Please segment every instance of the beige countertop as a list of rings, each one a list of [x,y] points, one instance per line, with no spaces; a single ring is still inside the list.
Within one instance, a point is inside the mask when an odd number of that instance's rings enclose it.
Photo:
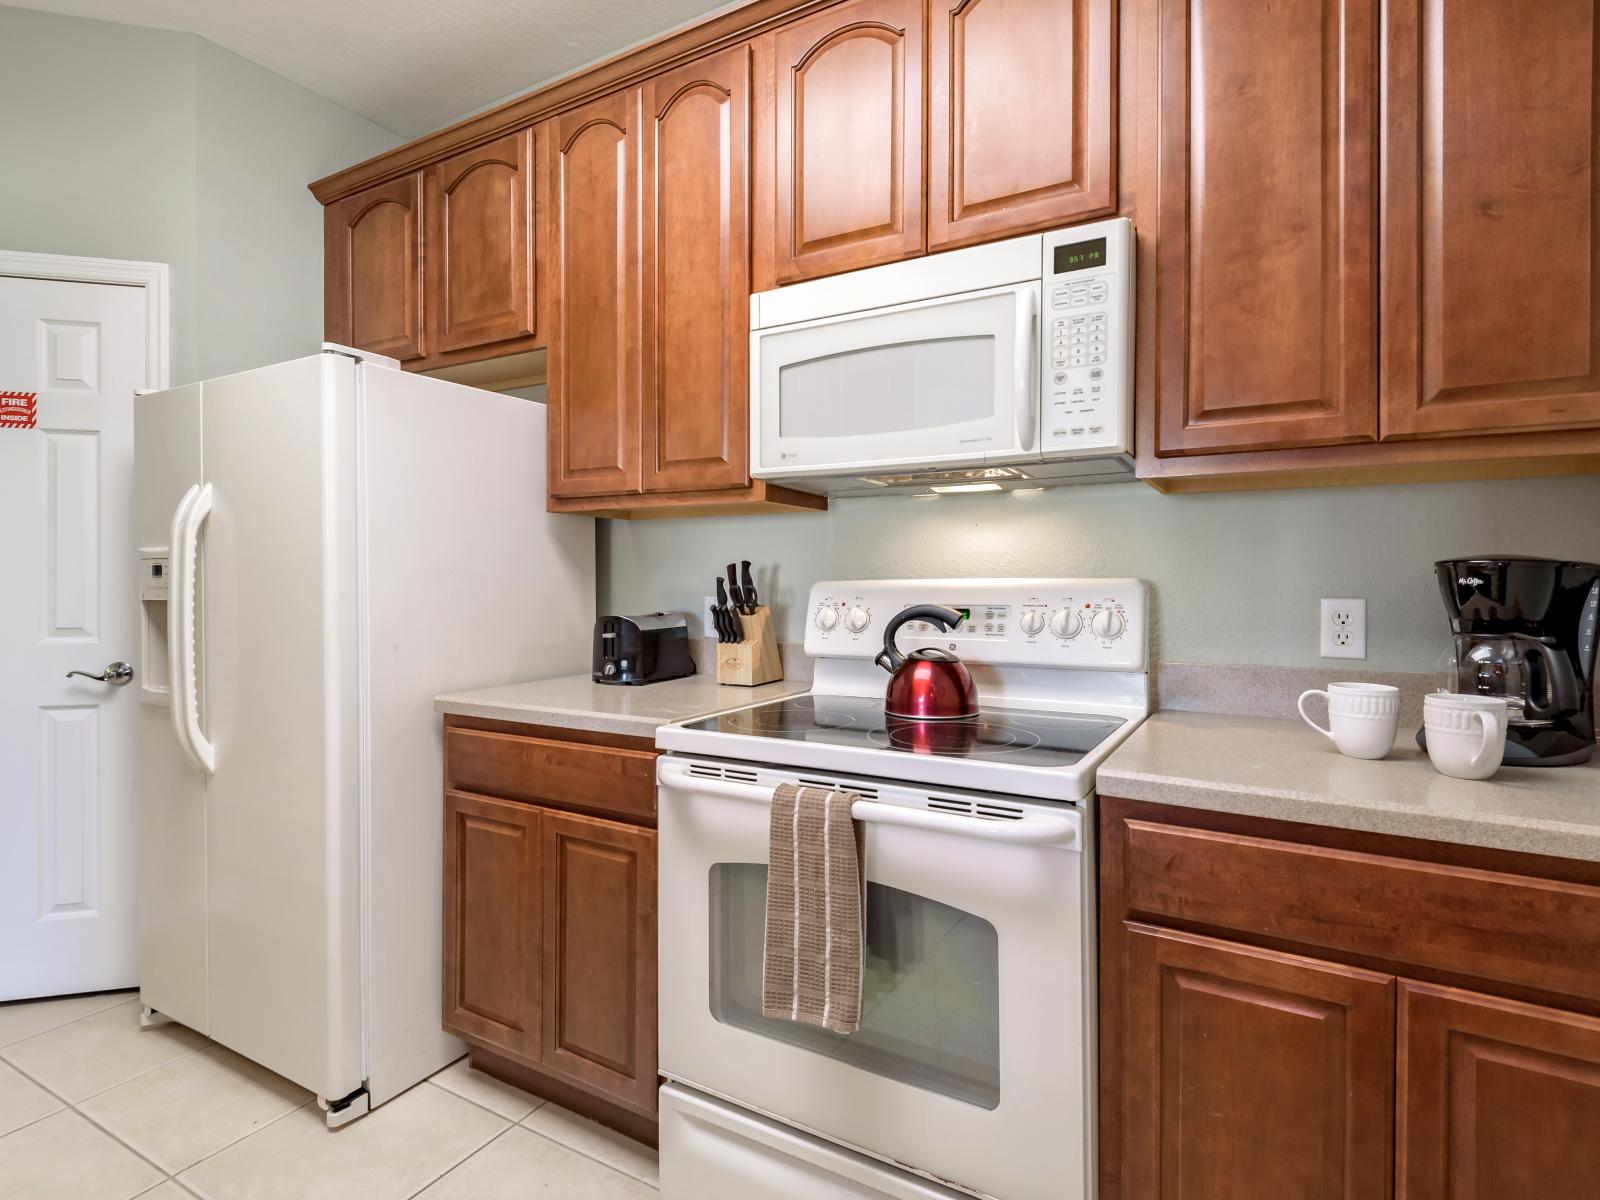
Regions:
[[[1349,759],[1299,721],[1163,711],[1149,718],[1097,771],[1097,790],[1103,795],[1273,819],[1600,862],[1600,762],[1569,768],[1502,768],[1490,781],[1462,781],[1439,774],[1414,742],[1414,730],[1403,730],[1394,751],[1383,761]]]
[[[676,680],[635,686],[597,684],[587,674],[439,695],[435,701],[435,710],[441,713],[552,727],[651,738],[662,724],[809,691],[809,679],[786,680],[757,687],[718,686],[713,675],[700,674]]]

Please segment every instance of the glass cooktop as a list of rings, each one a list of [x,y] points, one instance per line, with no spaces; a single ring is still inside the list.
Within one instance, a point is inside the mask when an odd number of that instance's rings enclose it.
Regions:
[[[1071,766],[1126,723],[1123,717],[985,709],[976,718],[944,721],[919,721],[886,717],[881,699],[804,694],[687,723],[686,729],[858,748],[969,759],[1003,761],[1021,766],[1048,767]]]

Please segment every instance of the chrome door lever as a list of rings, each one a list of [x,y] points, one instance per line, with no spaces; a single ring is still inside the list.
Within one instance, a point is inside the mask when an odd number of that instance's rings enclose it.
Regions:
[[[102,675],[78,670],[68,671],[67,677],[79,676],[118,687],[126,686],[133,679],[134,669],[128,662],[116,661],[109,664]]]

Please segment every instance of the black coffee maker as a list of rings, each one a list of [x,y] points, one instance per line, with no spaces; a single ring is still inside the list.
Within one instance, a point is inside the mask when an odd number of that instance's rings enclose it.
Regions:
[[[1475,558],[1436,562],[1436,574],[1451,623],[1455,644],[1454,691],[1506,697],[1509,710],[1508,738],[1503,761],[1506,765],[1561,766],[1587,762],[1595,748],[1593,693],[1600,598],[1600,564],[1530,558]]]

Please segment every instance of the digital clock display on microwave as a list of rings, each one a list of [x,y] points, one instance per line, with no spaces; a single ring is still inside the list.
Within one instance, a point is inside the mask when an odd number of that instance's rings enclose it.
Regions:
[[[1079,242],[1060,245],[1054,248],[1054,274],[1062,274],[1105,266],[1107,262],[1107,240],[1103,237]]]

